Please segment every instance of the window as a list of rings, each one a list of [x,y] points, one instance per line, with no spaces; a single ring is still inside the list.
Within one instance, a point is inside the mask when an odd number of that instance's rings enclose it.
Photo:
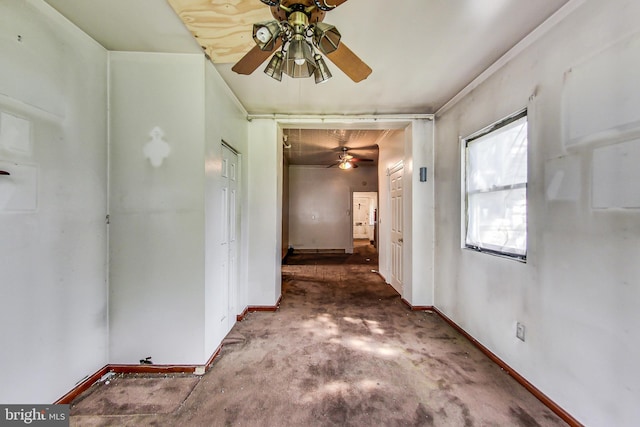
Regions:
[[[464,222],[464,247],[516,259],[526,261],[527,235],[527,111],[523,110],[463,140],[465,165],[464,189],[465,203]]]

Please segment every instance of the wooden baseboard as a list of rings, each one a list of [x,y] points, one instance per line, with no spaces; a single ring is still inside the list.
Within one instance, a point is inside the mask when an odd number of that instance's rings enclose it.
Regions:
[[[247,306],[241,314],[237,315],[237,321],[241,321],[245,318],[248,313],[253,312],[274,312],[278,310],[282,299],[282,294],[274,306]]]
[[[533,385],[525,378],[513,369],[501,359],[478,341],[438,309],[432,306],[432,311],[442,318],[447,323],[472,343],[482,352],[531,393],[546,406],[568,424],[573,427],[583,427],[583,425],[566,411]]]
[[[112,372],[118,374],[157,374],[180,373],[193,374],[202,365],[150,365],[142,364],[138,365],[120,364],[110,364],[105,366],[78,384],[70,391],[53,403],[56,404],[69,404],[77,397],[88,389],[107,373]],[[204,366],[204,372],[208,371],[215,360],[219,355],[222,348],[222,343],[208,360]]]
[[[211,367],[214,362],[218,357],[219,356],[223,346],[223,344],[220,344],[217,349],[213,353],[205,365],[205,372],[207,372]]]
[[[74,388],[59,399],[53,403],[55,404],[69,404],[77,397],[89,388],[104,375],[109,372],[109,365],[107,365],[102,368],[90,376],[78,383]]]
[[[295,249],[295,253],[302,254],[343,254],[347,253],[347,249]]]
[[[242,313],[237,315],[237,321],[239,322],[243,321],[245,317],[248,313],[249,309],[249,307],[245,307],[245,308]]]
[[[109,371],[118,374],[161,374],[180,373],[191,374],[195,372],[197,365],[166,365],[144,364],[137,365],[133,364],[113,364],[109,366]]]
[[[409,303],[406,299],[402,298],[401,297],[401,301],[413,311],[430,311],[430,312],[434,311],[434,307],[432,306],[414,306]]]

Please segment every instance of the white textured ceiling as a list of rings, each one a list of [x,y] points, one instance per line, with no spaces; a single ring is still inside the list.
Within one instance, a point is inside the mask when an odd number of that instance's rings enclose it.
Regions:
[[[201,49],[193,37],[186,29],[180,19],[165,0],[44,0],[69,20],[107,49],[113,51],[152,52],[179,53],[200,53]]]
[[[250,114],[380,114],[433,113],[536,27],[568,1],[563,0],[349,0],[326,15],[325,22],[335,25],[342,34],[342,41],[374,70],[369,78],[359,83],[354,83],[329,62],[334,78],[317,86],[312,79],[294,79],[284,76],[282,82],[277,82],[264,74],[261,67],[250,76],[238,75],[231,71],[232,64],[216,64],[218,70]],[[201,49],[165,0],[45,0],[109,50],[195,53]],[[229,0],[231,4],[260,0]]]
[[[335,25],[342,34],[342,41],[373,69],[373,73],[364,81],[355,84],[328,60],[334,78],[317,86],[312,78],[294,79],[284,76],[281,83],[262,73],[263,65],[250,76],[236,74],[231,70],[232,64],[215,64],[216,68],[250,114],[346,115],[351,114],[424,114],[434,113],[529,33],[565,4],[568,0],[350,0],[328,13],[323,21]],[[165,0],[44,0],[109,50],[184,53],[199,53],[203,51]],[[322,164],[336,153],[320,154],[312,160],[309,153],[301,151],[294,163]],[[350,147],[370,144],[348,139],[337,143]],[[241,2],[258,0],[229,0],[230,8]],[[334,140],[325,138],[324,148],[330,149]],[[319,137],[310,133],[303,141]],[[370,136],[375,140],[380,133]]]

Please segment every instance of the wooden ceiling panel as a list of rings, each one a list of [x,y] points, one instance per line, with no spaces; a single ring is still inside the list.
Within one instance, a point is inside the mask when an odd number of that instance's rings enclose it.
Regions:
[[[168,2],[214,63],[234,63],[238,61],[250,50],[255,46],[252,36],[252,27],[254,23],[273,19],[269,7],[257,0],[168,0]]]

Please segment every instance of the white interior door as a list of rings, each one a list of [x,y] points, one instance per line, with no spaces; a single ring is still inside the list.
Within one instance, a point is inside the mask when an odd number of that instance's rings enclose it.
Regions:
[[[238,158],[237,154],[227,147],[223,145],[222,150],[222,192],[223,214],[223,240],[222,245],[228,249],[224,251],[224,261],[223,272],[226,285],[228,306],[227,314],[223,321],[226,321],[228,331],[234,325],[237,312],[237,292],[239,271],[238,268],[238,240],[240,222],[238,217],[239,213],[238,180]]]
[[[391,216],[391,284],[402,296],[402,280],[403,252],[403,169],[398,169],[390,175]]]

